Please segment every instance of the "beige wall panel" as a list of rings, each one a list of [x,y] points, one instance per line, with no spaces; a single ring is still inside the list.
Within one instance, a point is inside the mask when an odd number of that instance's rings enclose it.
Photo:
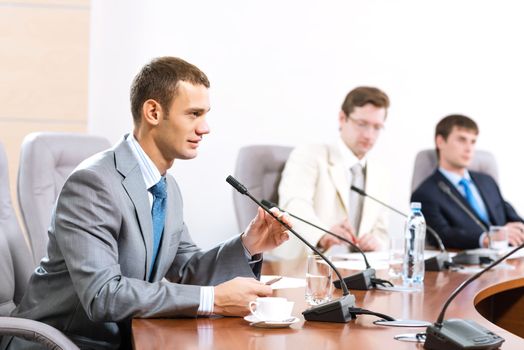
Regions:
[[[28,2],[23,6],[3,6],[0,1],[0,93],[0,120],[23,120],[47,119],[56,121],[61,119],[85,121],[87,117],[88,42],[89,22],[89,8],[85,6],[30,6],[33,2]],[[42,3],[59,3],[45,1]],[[79,3],[85,4],[85,0]]]

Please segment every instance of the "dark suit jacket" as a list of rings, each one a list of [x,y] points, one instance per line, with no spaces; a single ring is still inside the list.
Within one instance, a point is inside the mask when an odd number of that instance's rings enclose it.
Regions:
[[[448,185],[453,193],[475,214],[473,209],[455,187],[441,172],[437,170],[414,191],[411,197],[411,202],[422,202],[422,212],[428,225],[432,227],[439,235],[447,248],[471,249],[479,247],[479,237],[485,230],[481,227],[462,210],[458,204],[439,188],[438,184],[441,180]],[[487,209],[491,221],[485,225],[504,225],[509,222],[523,221],[510,204],[505,202],[495,181],[488,175],[481,173],[469,171],[472,180],[478,189]],[[430,242],[434,241],[428,236]]]
[[[167,198],[165,227],[152,277],[149,276],[153,243],[151,210],[146,188],[140,168],[127,143],[123,140],[113,148],[86,160],[68,178],[57,201],[49,233],[48,256],[42,260],[30,280],[28,288],[13,316],[38,320],[58,328],[82,348],[99,349],[114,349],[128,346],[130,322],[133,317],[147,318],[164,317],[195,317],[200,303],[200,286],[218,284],[237,276],[255,277],[260,271],[260,262],[252,268],[248,263],[239,235],[206,252],[201,251],[193,242],[183,221],[182,197],[174,178],[167,174]],[[11,342],[10,349],[41,348],[17,338]]]

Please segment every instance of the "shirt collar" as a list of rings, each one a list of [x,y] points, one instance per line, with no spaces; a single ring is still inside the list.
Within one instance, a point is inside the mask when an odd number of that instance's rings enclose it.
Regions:
[[[126,141],[131,149],[139,165],[147,190],[153,186],[160,181],[161,177],[162,177],[157,167],[150,158],[145,152],[140,145],[132,133],[130,133],[127,138]]]
[[[360,163],[360,164],[364,170],[365,167],[367,162],[367,156],[365,156],[361,159],[358,159],[341,138],[338,138],[337,142],[337,146],[339,150],[343,160],[345,167],[345,168],[349,169],[353,167],[355,164]]]
[[[441,167],[437,168],[450,182],[456,186],[458,186],[461,179],[463,178],[467,180],[469,182],[471,182],[471,177],[468,170],[466,169],[463,176],[460,175],[450,171],[446,170]]]

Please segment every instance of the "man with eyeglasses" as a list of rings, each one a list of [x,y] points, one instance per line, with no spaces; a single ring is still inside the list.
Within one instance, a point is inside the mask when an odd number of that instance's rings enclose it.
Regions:
[[[300,146],[293,150],[285,166],[279,188],[279,206],[289,212],[350,240],[366,251],[374,251],[387,248],[387,213],[384,208],[350,190],[351,185],[362,189],[379,198],[384,198],[389,192],[387,172],[374,160],[368,159],[368,153],[373,147],[383,129],[389,105],[389,97],[383,92],[375,87],[356,87],[347,94],[338,117],[340,137],[332,143]],[[331,252],[343,250],[348,251],[347,245],[334,237],[326,234],[297,220],[292,220],[294,227],[310,242],[325,250],[332,248]],[[289,241],[272,251],[273,255],[287,259],[292,259],[308,253],[303,245],[293,236]]]

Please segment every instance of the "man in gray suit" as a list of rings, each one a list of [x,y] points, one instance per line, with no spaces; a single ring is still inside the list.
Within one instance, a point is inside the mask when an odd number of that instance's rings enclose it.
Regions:
[[[38,320],[58,328],[82,348],[95,349],[130,348],[130,322],[132,318],[175,317],[191,317],[214,314],[240,316],[247,314],[249,301],[272,294],[271,288],[256,280],[261,268],[261,253],[274,248],[288,239],[288,232],[261,209],[241,237],[237,236],[206,252],[195,246],[183,221],[181,193],[173,177],[166,173],[176,159],[190,159],[196,157],[199,143],[209,131],[206,116],[210,108],[208,94],[209,82],[205,74],[196,67],[178,58],[164,57],[152,60],[135,77],[131,90],[131,104],[135,130],[112,148],[86,160],[69,176],[58,198],[49,231],[48,256],[41,261],[31,278],[28,290],[13,316]],[[8,349],[39,347],[14,337]]]

